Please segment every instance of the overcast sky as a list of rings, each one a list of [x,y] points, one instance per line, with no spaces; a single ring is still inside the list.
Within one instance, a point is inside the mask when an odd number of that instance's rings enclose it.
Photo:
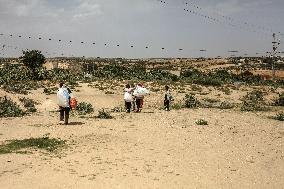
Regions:
[[[248,54],[252,56],[256,53],[262,53],[272,49],[272,31],[284,33],[284,0],[193,0],[189,1],[179,0],[163,0],[166,4],[156,0],[28,0],[0,0],[0,33],[5,34],[0,36],[0,54],[7,56],[19,56],[22,49],[38,49],[50,56],[67,56],[106,57],[167,57],[228,56],[233,54],[240,55]],[[231,50],[238,50],[240,53],[230,53]],[[284,36],[278,35],[284,43]],[[284,50],[282,43],[280,49]],[[8,36],[13,33],[13,37]]]

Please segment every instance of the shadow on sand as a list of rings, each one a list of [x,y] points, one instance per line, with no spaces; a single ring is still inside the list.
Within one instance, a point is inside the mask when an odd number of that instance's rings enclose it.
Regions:
[[[67,124],[70,125],[75,126],[78,125],[84,125],[86,123],[80,122],[71,122]]]

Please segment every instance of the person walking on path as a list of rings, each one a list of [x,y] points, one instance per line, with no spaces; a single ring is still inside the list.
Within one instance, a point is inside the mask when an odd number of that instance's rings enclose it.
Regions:
[[[70,93],[68,92],[71,92],[70,89],[66,88],[66,87],[62,81],[59,85],[59,88],[57,94],[57,99],[59,108],[60,116],[60,125],[63,121],[65,125],[68,125],[69,116],[70,108]]]
[[[166,85],[165,88],[166,93],[165,91],[164,102],[164,107],[166,111],[170,111],[170,102],[173,101],[173,98],[170,92],[169,88],[170,87]]]
[[[127,113],[130,113],[133,100],[132,91],[133,93],[133,88],[131,88],[130,84],[127,84],[125,90],[124,89],[125,94],[124,92],[124,97],[125,105]]]
[[[136,111],[137,113],[142,111],[141,110],[143,107],[144,101],[144,97],[149,94],[149,91],[144,87],[143,87],[141,83],[139,83],[134,91],[133,95],[135,96],[136,102],[136,109],[137,107]]]

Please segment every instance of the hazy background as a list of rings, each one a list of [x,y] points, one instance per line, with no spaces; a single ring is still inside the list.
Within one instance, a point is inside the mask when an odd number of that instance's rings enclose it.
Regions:
[[[169,0],[165,3],[155,0],[40,0],[0,0],[0,33],[5,34],[0,36],[0,54],[6,56],[19,56],[22,49],[38,49],[43,51],[46,56],[62,56],[111,57],[124,57],[128,58],[145,57],[174,57],[219,56],[242,55],[247,54],[251,56],[271,50],[272,31],[284,33],[284,0],[201,0],[197,1]],[[219,20],[215,21],[204,17],[205,15]],[[230,53],[229,50],[238,50],[240,53]],[[190,13],[189,10],[194,11],[203,16]],[[284,43],[284,35],[278,35]],[[284,50],[282,43],[280,50]],[[206,52],[199,51],[206,48]],[[13,37],[8,36],[13,33]],[[42,40],[37,39],[42,36]]]

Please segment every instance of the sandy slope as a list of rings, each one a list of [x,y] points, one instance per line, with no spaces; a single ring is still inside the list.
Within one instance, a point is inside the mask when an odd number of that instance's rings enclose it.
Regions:
[[[30,95],[42,103],[37,108],[41,111],[33,116],[21,118],[0,119],[0,141],[42,136],[49,133],[51,137],[61,138],[68,141],[68,147],[55,155],[35,151],[31,154],[14,154],[0,155],[0,188],[124,188],[275,188],[283,188],[284,184],[284,124],[267,118],[268,113],[244,113],[233,110],[201,109],[189,110],[175,110],[168,113],[150,106],[162,98],[162,93],[150,96],[142,113],[136,114],[114,113],[115,120],[101,120],[93,118],[87,118],[71,117],[71,122],[69,126],[58,125],[58,115],[49,111],[56,109],[55,95],[50,95],[46,101],[46,96],[37,91]],[[111,108],[122,104],[120,92],[113,95],[105,95],[100,90],[84,87],[76,94],[81,101],[91,102],[97,108]],[[204,118],[209,122],[209,126],[198,126],[193,122],[200,118]]]

